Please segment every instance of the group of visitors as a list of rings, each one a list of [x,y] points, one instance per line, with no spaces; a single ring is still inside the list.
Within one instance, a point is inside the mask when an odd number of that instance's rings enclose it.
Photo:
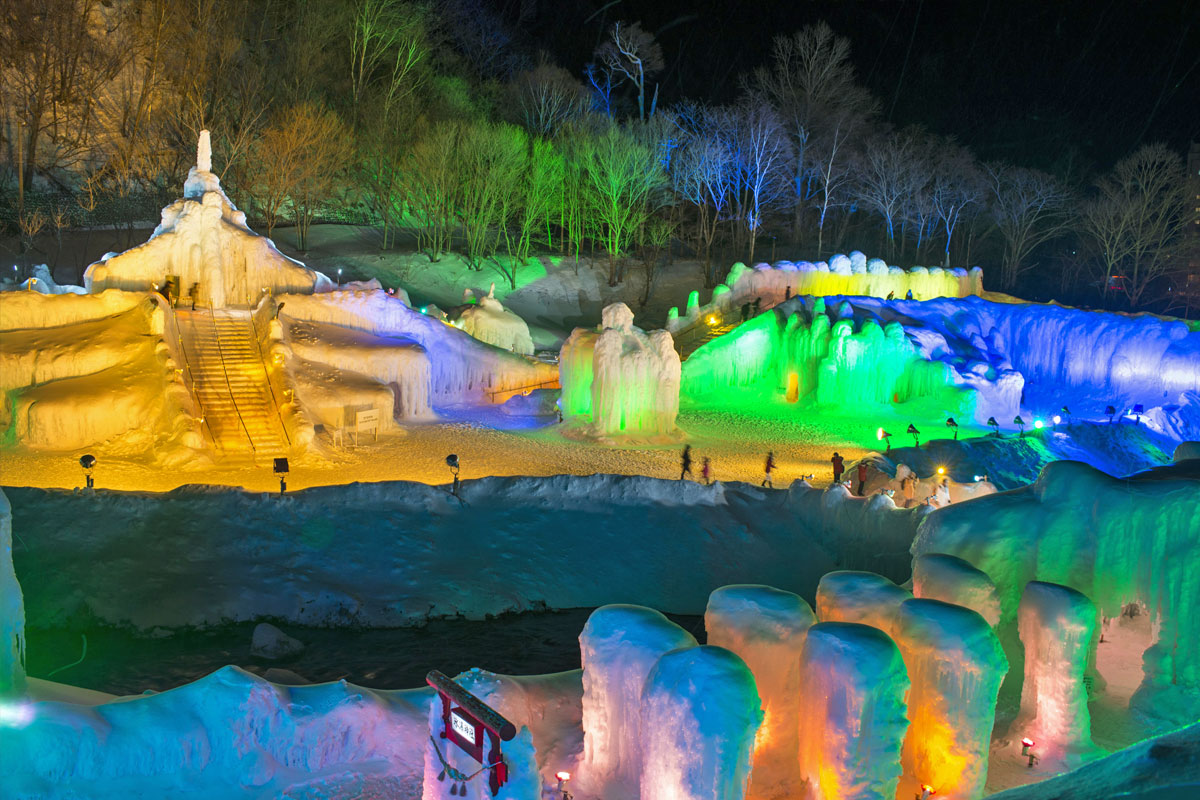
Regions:
[[[177,277],[169,276],[160,288],[157,284],[155,287],[167,302],[169,306],[173,308],[177,306],[181,300],[180,289]],[[188,290],[188,297],[191,303],[191,310],[195,311],[199,293],[199,282],[194,282]]]

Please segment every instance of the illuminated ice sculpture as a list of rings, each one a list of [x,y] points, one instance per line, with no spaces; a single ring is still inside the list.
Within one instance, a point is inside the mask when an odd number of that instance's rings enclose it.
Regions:
[[[623,303],[615,303],[603,309],[600,331],[577,328],[563,345],[560,356],[561,405],[564,416],[591,421],[590,431],[599,438],[620,435],[668,435],[674,432],[679,405],[681,363],[670,333],[659,330],[648,334],[633,325],[633,312]]]
[[[678,648],[697,646],[695,638],[655,610],[635,605],[608,605],[596,609],[590,616],[579,638],[583,671],[582,722],[584,738],[584,752],[579,772],[580,786],[599,796],[623,796],[635,794],[640,777],[644,743],[641,731],[641,695],[647,676],[661,655]]]
[[[799,658],[808,630],[817,621],[809,605],[799,595],[762,585],[730,585],[715,590],[709,597],[704,619],[709,644],[727,648],[742,658],[753,673],[763,708],[764,718],[755,744],[752,781],[749,793],[751,797],[777,797],[794,793],[792,782],[796,777],[795,753],[798,745],[796,719],[801,716]]]
[[[640,785],[640,800],[743,800],[751,773],[751,754],[762,716],[753,674],[740,657],[725,648],[707,645],[670,651],[659,659],[647,678],[641,700],[641,724],[644,735],[644,765]],[[609,793],[607,797],[629,796]]]
[[[1039,758],[1056,773],[1072,768],[1098,751],[1091,739],[1088,694],[1084,679],[1091,654],[1097,645],[1098,611],[1090,599],[1074,589],[1053,583],[1029,581],[1022,594],[1018,611],[1018,628],[1025,655],[1024,677],[1020,713],[1011,731],[1019,736],[1027,736],[1037,742]]]
[[[1001,614],[1000,599],[995,585],[988,575],[961,558],[941,553],[928,553],[916,556],[913,561],[913,593],[916,597],[939,600],[969,608],[983,616],[993,628],[999,623]]]
[[[912,594],[881,575],[860,571],[834,571],[826,574],[820,579],[816,593],[817,617],[821,622],[850,622],[870,625],[890,634],[900,605],[906,601],[912,599]]]
[[[853,623],[822,622],[809,629],[800,661],[799,765],[800,772],[811,788],[813,800],[894,800],[901,772],[901,748],[908,725],[905,700],[910,684],[900,651],[889,636],[875,627]]]

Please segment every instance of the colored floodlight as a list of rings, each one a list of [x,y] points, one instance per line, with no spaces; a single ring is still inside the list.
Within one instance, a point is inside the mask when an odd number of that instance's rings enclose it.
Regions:
[[[954,432],[953,438],[957,441],[958,424],[953,417],[948,417],[945,422],[946,426],[952,428]]]

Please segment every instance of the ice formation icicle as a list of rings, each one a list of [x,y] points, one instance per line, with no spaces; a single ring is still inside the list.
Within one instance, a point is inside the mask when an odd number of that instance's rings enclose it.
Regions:
[[[645,754],[640,786],[640,800],[743,800],[751,772],[751,754],[762,717],[754,676],[739,656],[718,646],[707,645],[671,651],[660,658],[647,678],[641,700],[641,712]]]
[[[1009,666],[992,628],[978,613],[962,607],[928,599],[912,599],[900,604],[892,634],[902,654],[912,686],[908,701],[910,726],[905,738],[902,761],[904,771],[898,797],[920,796],[922,784],[931,786],[939,798],[970,800],[982,796],[986,780],[989,749],[999,688]]]
[[[1094,604],[1084,595],[1066,586],[1031,580],[1023,590],[1018,613],[1020,638],[1026,652],[1020,714],[1010,733],[1035,740],[1044,767],[1058,773],[1075,767],[1089,756],[1097,755],[1099,751],[1092,742],[1087,690],[1084,679],[1090,657],[1097,645],[1098,613]]]
[[[742,658],[752,670],[765,714],[755,744],[750,797],[775,797],[788,794],[796,773],[795,756],[797,745],[796,719],[800,716],[799,693],[800,689],[799,658],[808,630],[816,621],[812,610],[802,598],[792,593],[761,585],[732,585],[717,589],[710,596],[705,613],[705,627],[709,644],[727,648]]]
[[[642,733],[640,709],[646,677],[661,655],[677,648],[695,647],[697,643],[693,636],[653,609],[630,605],[610,605],[595,609],[579,637],[583,670],[582,724],[584,735],[584,752],[579,778],[581,786],[598,795],[619,796],[635,793],[641,774],[642,753],[646,745]]]
[[[852,622],[870,625],[890,634],[900,605],[907,600],[912,599],[912,595],[883,576],[868,572],[850,571],[836,571],[825,574],[819,582],[816,595],[817,617],[821,622]]]
[[[800,662],[799,769],[811,788],[813,800],[894,800],[901,771],[901,748],[908,725],[905,700],[910,685],[903,660],[895,643],[879,629],[855,623],[822,622],[809,629]]]
[[[600,333],[577,328],[564,344],[560,356],[560,378],[564,415],[587,418],[590,414],[591,432],[602,437],[617,435],[662,435],[674,433],[679,404],[680,361],[670,334],[663,330],[648,334],[633,326],[633,314],[623,302],[605,307]]]
[[[995,585],[987,574],[958,557],[939,553],[929,553],[915,557],[913,561],[913,593],[915,597],[939,600],[969,608],[977,612],[994,627],[1000,622],[1000,602]]]
[[[10,504],[4,493],[0,490],[0,696],[19,693],[24,689],[25,617],[22,591],[14,570],[12,555],[12,517]]]

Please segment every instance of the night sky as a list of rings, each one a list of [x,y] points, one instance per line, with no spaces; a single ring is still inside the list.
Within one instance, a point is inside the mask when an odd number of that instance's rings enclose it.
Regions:
[[[616,20],[639,21],[661,41],[668,67],[660,78],[662,103],[691,98],[727,103],[738,95],[738,76],[769,59],[771,37],[822,19],[851,41],[860,79],[880,98],[884,116],[897,125],[921,124],[935,132],[957,136],[983,159],[1001,158],[1079,178],[1103,169],[1144,142],[1163,140],[1181,152],[1200,135],[1200,2],[1117,0],[1041,0],[1035,3],[994,0],[870,2],[774,2],[767,0],[638,1],[566,0],[493,0],[529,46],[547,50],[558,63],[578,74],[607,26]]]

